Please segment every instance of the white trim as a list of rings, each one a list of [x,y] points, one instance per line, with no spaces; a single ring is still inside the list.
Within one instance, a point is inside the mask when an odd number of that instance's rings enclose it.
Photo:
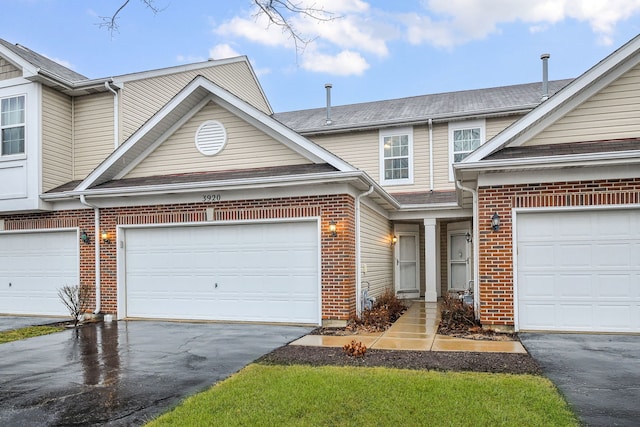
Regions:
[[[615,179],[629,179],[638,177],[638,171],[626,163],[622,165],[578,168],[548,170],[542,171],[533,169],[516,172],[507,171],[500,173],[487,172],[478,174],[478,187],[498,185],[544,183],[590,180]]]
[[[118,320],[125,319],[127,311],[126,304],[126,229],[160,228],[183,227],[206,227],[251,224],[285,223],[298,222],[317,223],[317,291],[318,303],[317,310],[318,316],[316,325],[322,325],[322,241],[321,218],[316,216],[312,217],[302,217],[244,220],[218,221],[180,222],[170,223],[138,224],[116,225],[116,273],[117,281],[116,285],[117,317]]]
[[[393,128],[379,129],[379,169],[380,183],[382,186],[411,185],[414,181],[414,151],[413,147],[414,143],[413,133],[414,131],[413,127],[397,127]],[[402,136],[407,134],[408,138],[408,178],[398,179],[385,179],[385,168],[384,141],[384,137]]]
[[[478,119],[476,120],[454,121],[448,123],[448,147],[449,181],[454,182],[454,170],[453,165],[460,162],[454,162],[454,139],[453,135],[456,130],[462,130],[480,128],[480,147],[486,142],[486,119]],[[470,153],[467,157],[468,157],[472,154]]]

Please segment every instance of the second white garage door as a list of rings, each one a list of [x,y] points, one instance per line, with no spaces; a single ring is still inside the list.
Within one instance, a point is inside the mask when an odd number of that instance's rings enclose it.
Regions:
[[[607,332],[640,332],[640,209],[598,209],[587,211],[571,211],[532,213],[517,213],[517,273],[518,321],[520,330],[582,331]]]
[[[317,221],[309,222],[285,222],[221,225],[181,226],[125,229],[124,233],[125,257],[125,317],[305,323],[320,324],[319,246]]]

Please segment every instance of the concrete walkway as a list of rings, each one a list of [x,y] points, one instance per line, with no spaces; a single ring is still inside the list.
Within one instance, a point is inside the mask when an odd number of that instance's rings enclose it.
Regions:
[[[440,318],[440,311],[437,303],[413,302],[409,308],[389,329],[384,332],[341,336],[313,335],[307,335],[291,343],[293,345],[340,347],[354,340],[361,342],[368,348],[373,349],[396,350],[432,351],[450,351],[520,353],[527,353],[519,341],[497,341],[464,339],[436,334]]]

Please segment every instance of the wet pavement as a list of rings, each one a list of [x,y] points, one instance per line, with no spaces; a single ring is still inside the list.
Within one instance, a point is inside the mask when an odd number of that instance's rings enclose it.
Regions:
[[[51,324],[70,320],[70,317],[49,317],[27,316],[0,316],[0,332],[23,328],[30,326],[35,326]]]
[[[640,415],[640,335],[570,334],[548,334],[520,333],[520,339],[530,354],[541,365],[543,372],[559,389],[573,408],[585,426],[635,426],[639,425]]]
[[[194,323],[128,321],[88,324],[76,330],[71,329],[58,333],[0,345],[0,426],[52,426],[93,425],[122,426],[141,425],[180,402],[184,397],[205,389],[235,372],[264,354],[309,332],[312,328],[304,327],[248,324]]]

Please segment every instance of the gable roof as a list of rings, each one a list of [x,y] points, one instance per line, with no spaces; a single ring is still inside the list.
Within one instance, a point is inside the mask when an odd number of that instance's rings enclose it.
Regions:
[[[516,147],[520,146],[553,123],[584,102],[628,71],[640,63],[640,35],[631,40],[577,78],[525,116],[511,125],[486,143],[478,148],[458,164],[454,165],[454,168],[470,168],[472,164],[486,159],[492,154],[506,147]]]
[[[36,73],[42,71],[67,81],[74,82],[88,80],[88,78],[62,65],[19,44],[12,44],[0,38],[0,46],[14,54],[13,62],[19,62],[15,65],[25,66],[24,61],[34,68]],[[21,59],[17,61],[15,57]]]
[[[326,108],[321,108],[279,113],[272,115],[275,119],[301,134],[328,133],[341,130],[404,125],[425,122],[429,119],[436,120],[445,120],[502,115],[509,113],[528,112],[541,102],[542,92],[542,83],[533,83],[483,89],[458,91],[339,106],[331,106],[331,125],[326,125]],[[549,82],[549,93],[554,94],[572,81],[568,79]]]
[[[236,115],[302,156],[317,164],[327,164],[339,171],[357,171],[354,167],[307,139],[294,132],[269,116],[202,76],[198,76],[141,127],[80,183],[76,190],[83,191],[112,180],[122,178],[208,103],[212,101]]]

